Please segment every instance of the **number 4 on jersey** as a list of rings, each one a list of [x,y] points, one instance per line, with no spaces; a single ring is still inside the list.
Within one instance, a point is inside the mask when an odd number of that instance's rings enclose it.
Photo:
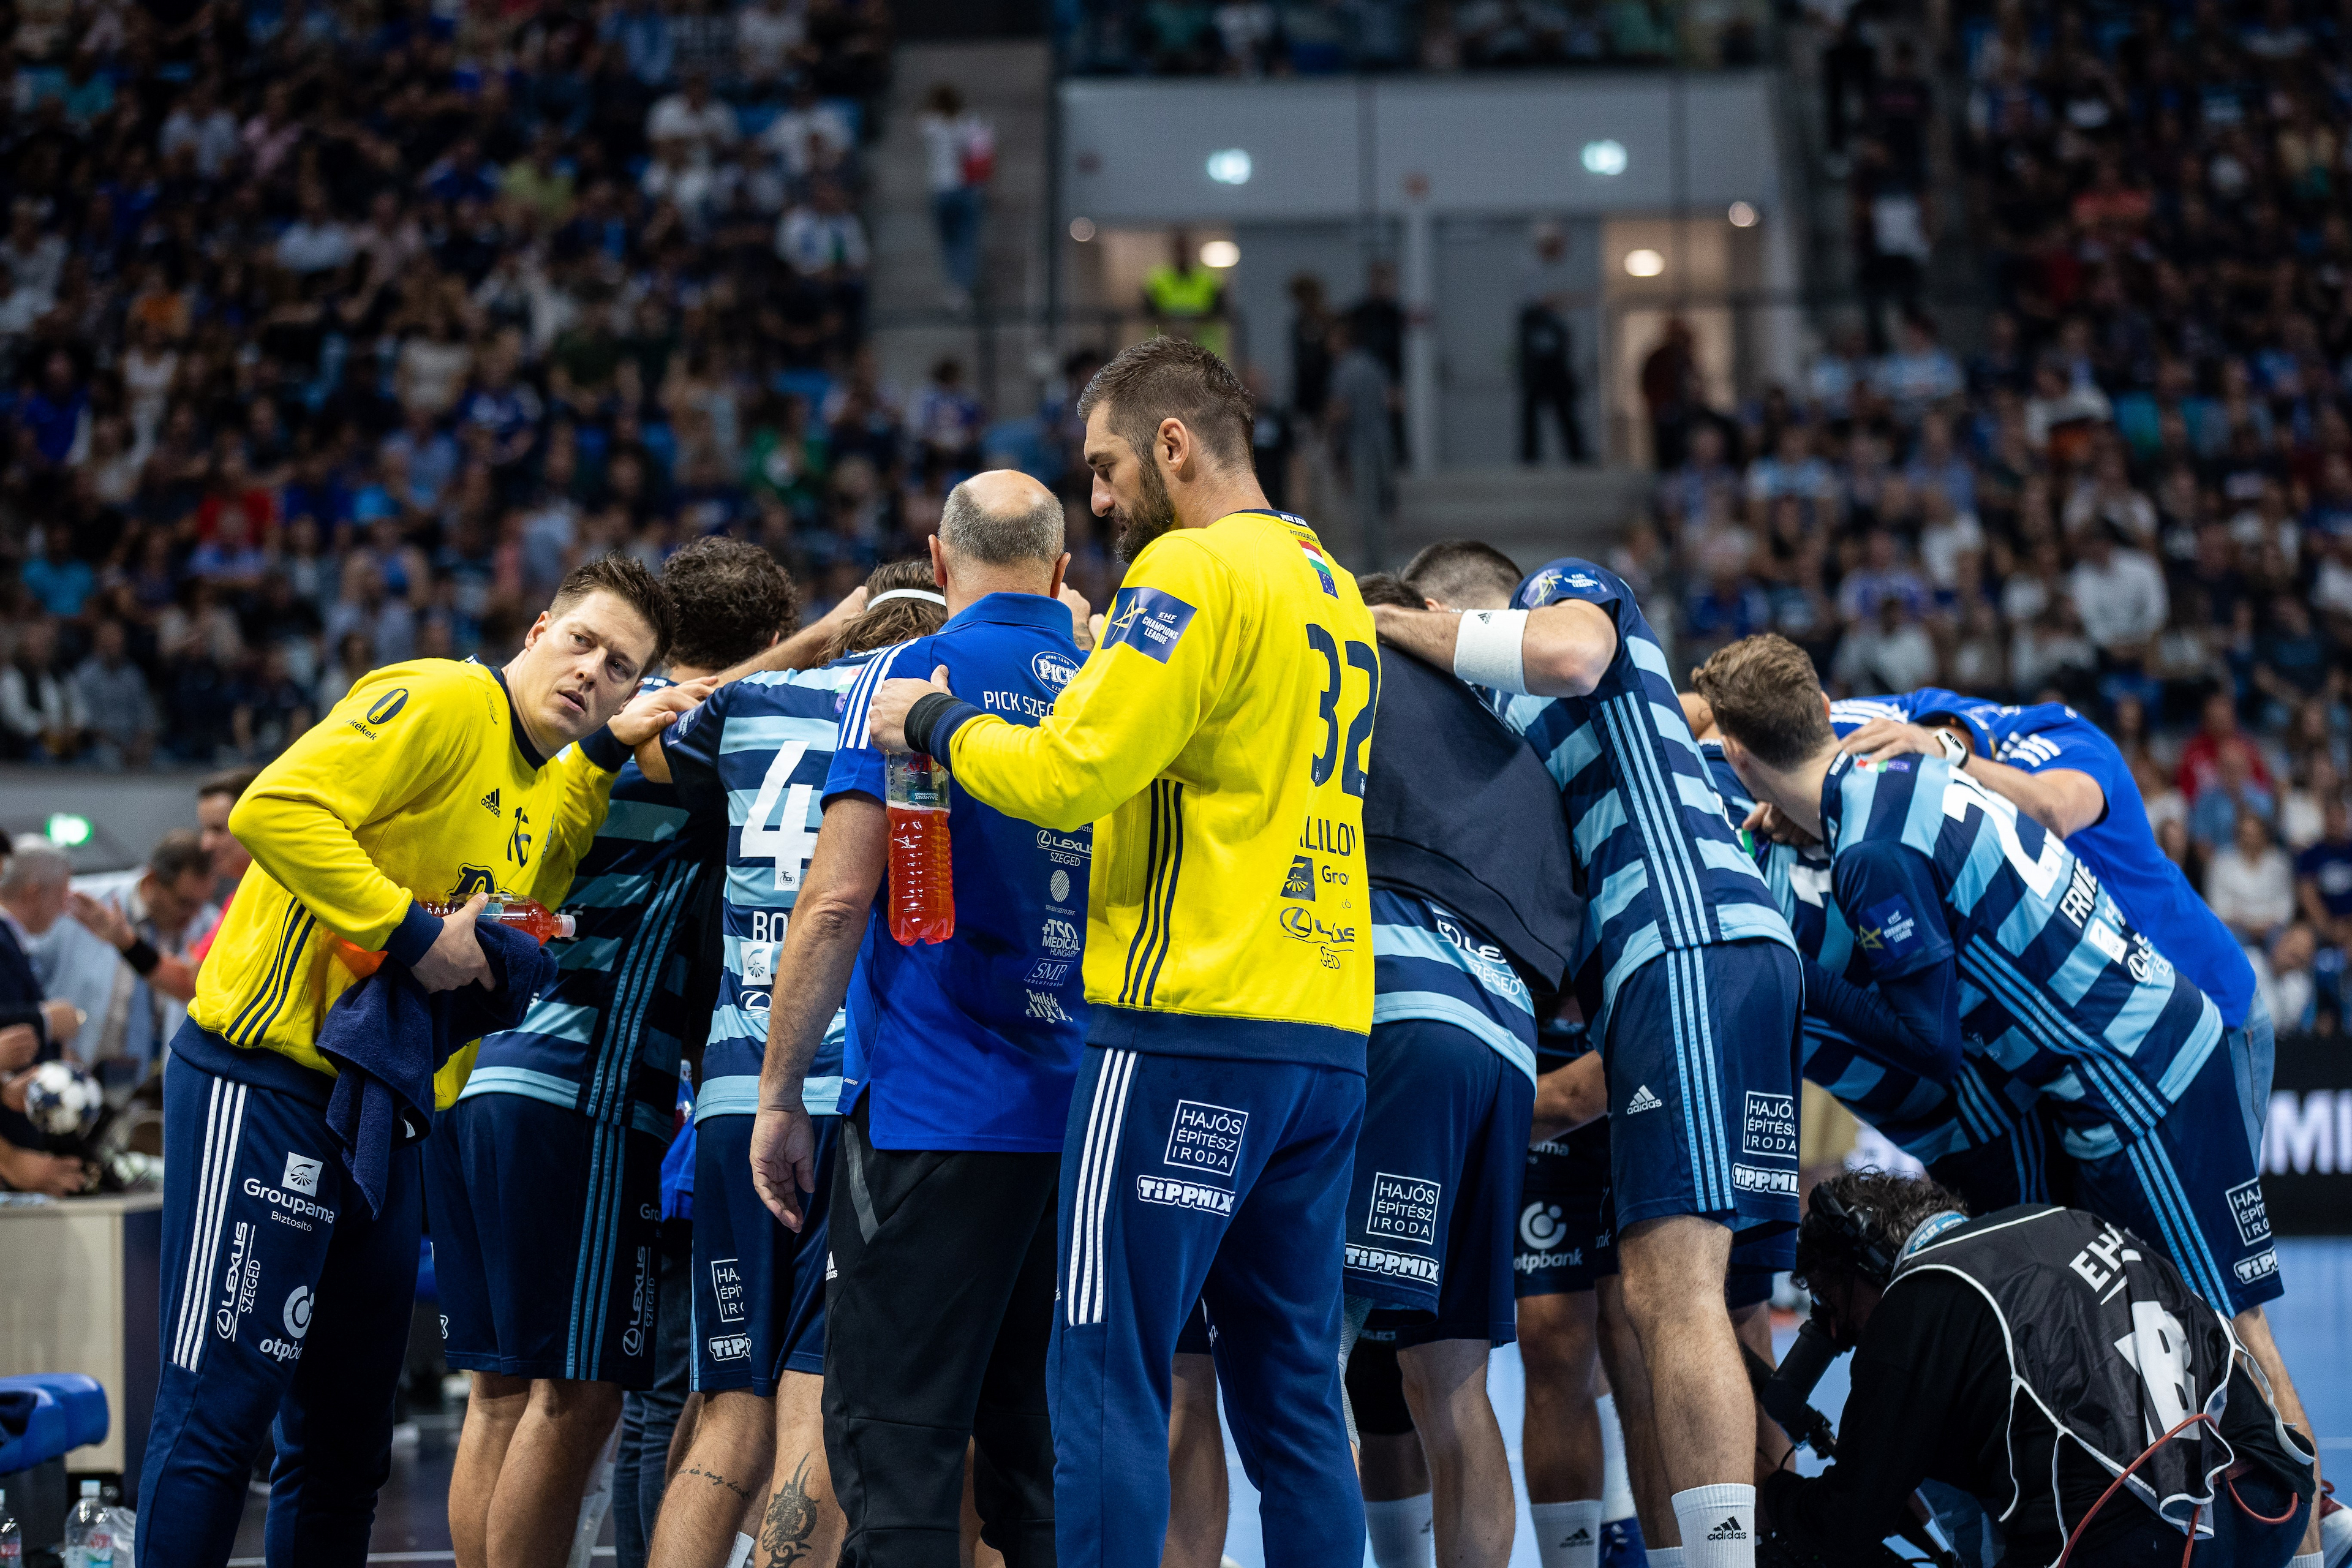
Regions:
[[[774,886],[778,890],[796,891],[801,884],[804,864],[813,852],[815,837],[808,824],[815,787],[807,783],[785,785],[807,752],[808,742],[794,741],[781,747],[769,765],[740,836],[740,854],[744,860],[772,857],[774,867]],[[781,797],[782,805],[781,819],[770,826]]]

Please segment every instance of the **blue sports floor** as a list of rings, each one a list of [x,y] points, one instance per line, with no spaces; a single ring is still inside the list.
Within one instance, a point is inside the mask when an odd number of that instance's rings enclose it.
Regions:
[[[2273,1329],[2321,1441],[2324,1468],[2339,1468],[2352,1476],[2352,1238],[2299,1238],[2277,1243],[2287,1295],[2268,1308]],[[1256,1494],[1247,1481],[1228,1441],[1234,1506],[1226,1552],[1244,1568],[1265,1568],[1258,1531]],[[1515,1347],[1496,1352],[1490,1367],[1489,1389],[1517,1476],[1522,1405],[1520,1364]],[[1521,1489],[1512,1568],[1538,1568]],[[1816,1391],[1815,1403],[1834,1418],[1845,1389],[1843,1361]],[[1778,1336],[1784,1349],[1792,1330]]]

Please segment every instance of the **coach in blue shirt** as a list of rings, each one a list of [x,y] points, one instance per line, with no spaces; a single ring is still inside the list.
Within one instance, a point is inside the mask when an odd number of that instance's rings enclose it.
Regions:
[[[958,1547],[966,1441],[979,1447],[972,1482],[984,1537],[1013,1568],[1053,1563],[1053,1445],[1044,1394],[1055,1285],[1055,1218],[1065,1122],[1085,1036],[1080,962],[1092,832],[1048,833],[955,792],[950,818],[957,926],[946,942],[900,946],[879,903],[889,850],[883,754],[866,745],[866,703],[882,679],[948,668],[960,690],[1014,723],[1037,723],[1077,669],[1084,601],[1059,599],[1065,565],[1062,506],[1044,486],[1015,471],[975,475],[950,493],[930,555],[950,616],[940,631],[875,657],[846,697],[818,837],[778,963],[751,1154],[755,1184],[782,1222],[798,1228],[800,1193],[814,1190],[814,1142],[801,1086],[826,1023],[847,996],[841,1131],[833,1175],[824,1403],[827,1455],[847,1525],[843,1559],[882,1567],[950,1560]]]

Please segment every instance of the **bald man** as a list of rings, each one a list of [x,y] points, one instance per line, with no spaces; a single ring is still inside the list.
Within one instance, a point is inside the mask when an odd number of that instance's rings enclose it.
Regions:
[[[898,943],[877,900],[890,845],[883,753],[867,743],[867,703],[893,671],[926,679],[944,666],[959,692],[1014,724],[1035,725],[1078,668],[1086,605],[1058,600],[1065,565],[1062,506],[1044,486],[1014,471],[979,474],[950,491],[930,553],[949,617],[940,630],[872,657],[849,689],[820,795],[823,820],[775,968],[767,1043],[751,1142],[752,1180],[779,1222],[800,1230],[820,1175],[812,1103],[837,1105],[827,1220],[830,1260],[823,1400],[826,1455],[846,1528],[841,1560],[879,1567],[956,1561],[966,1444],[977,1445],[972,1489],[984,1536],[1013,1568],[1053,1563],[1053,1446],[1045,1403],[1045,1360],[1053,1313],[1055,1209],[1066,1119],[1085,1038],[1079,947],[1086,929],[1090,829],[1049,833],[952,791],[954,933],[942,942]],[[812,1062],[845,998],[846,1030],[837,1086],[811,1076]]]

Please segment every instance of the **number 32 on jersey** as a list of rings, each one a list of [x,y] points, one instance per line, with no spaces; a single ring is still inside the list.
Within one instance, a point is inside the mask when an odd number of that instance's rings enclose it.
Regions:
[[[1337,766],[1344,793],[1360,799],[1365,792],[1366,751],[1371,736],[1380,684],[1380,667],[1376,651],[1370,644],[1350,640],[1342,647],[1328,629],[1310,623],[1304,628],[1307,644],[1326,666],[1327,680],[1318,699],[1318,717],[1327,731],[1323,747],[1310,761],[1310,782],[1319,787],[1329,781]],[[1343,724],[1340,708],[1348,687],[1346,670],[1360,670],[1366,679],[1361,704]]]

